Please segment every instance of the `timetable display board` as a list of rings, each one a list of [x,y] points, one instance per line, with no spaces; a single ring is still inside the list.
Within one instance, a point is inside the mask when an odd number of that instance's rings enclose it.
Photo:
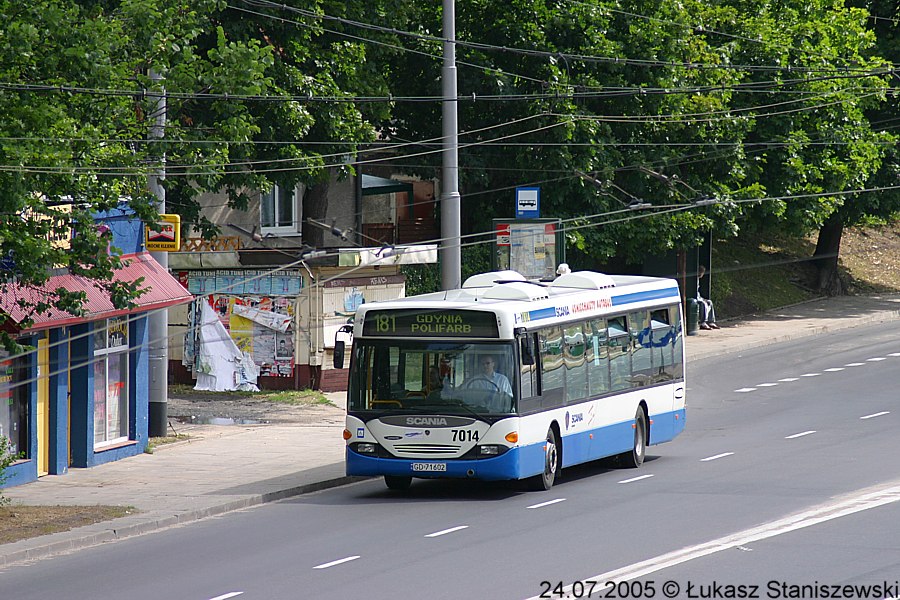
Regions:
[[[377,337],[480,338],[495,338],[500,336],[496,317],[493,313],[477,311],[422,310],[394,309],[392,310],[371,310],[366,313],[363,325],[363,335]]]

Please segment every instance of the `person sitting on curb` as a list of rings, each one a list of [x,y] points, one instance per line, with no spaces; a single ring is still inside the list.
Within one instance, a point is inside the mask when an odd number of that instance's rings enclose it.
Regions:
[[[698,283],[696,298],[699,304],[699,325],[700,329],[709,330],[721,328],[716,323],[715,311],[713,303],[710,299],[702,298],[700,291],[700,281],[706,272],[705,266],[700,265],[698,269],[698,275],[697,279]]]

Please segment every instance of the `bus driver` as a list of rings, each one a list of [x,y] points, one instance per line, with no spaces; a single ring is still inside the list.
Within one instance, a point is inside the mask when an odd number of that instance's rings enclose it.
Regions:
[[[495,360],[491,355],[481,357],[480,363],[481,367],[481,373],[474,378],[472,382],[472,387],[476,389],[485,389],[492,392],[501,392],[511,397],[513,393],[510,382],[506,376],[495,371]]]

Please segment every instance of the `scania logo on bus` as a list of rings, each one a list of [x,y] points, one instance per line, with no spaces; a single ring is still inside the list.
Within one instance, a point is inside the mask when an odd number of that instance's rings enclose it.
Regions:
[[[447,419],[444,417],[406,417],[406,424],[409,426],[422,426],[445,427],[447,426]]]
[[[382,423],[390,425],[405,427],[423,427],[438,428],[461,427],[469,425],[476,421],[470,418],[450,416],[426,415],[405,415],[403,416],[387,416],[380,419]]]

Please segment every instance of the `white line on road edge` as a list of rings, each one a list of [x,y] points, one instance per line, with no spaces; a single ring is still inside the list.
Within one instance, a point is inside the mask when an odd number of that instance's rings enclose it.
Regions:
[[[794,439],[816,433],[816,431],[814,430],[811,430],[807,431],[787,436],[783,439]]]
[[[224,594],[211,599],[209,600],[226,600],[230,598],[238,596],[243,594],[245,592],[232,592],[230,593]]]
[[[433,533],[423,536],[427,538],[432,538],[440,536],[451,533],[468,528],[470,526],[464,525],[458,526]]]
[[[890,414],[890,411],[883,411],[879,412],[863,416],[860,417],[861,420],[864,420]]]
[[[566,500],[565,498],[560,498],[548,501],[526,507],[528,509],[535,509],[562,502]]]
[[[355,560],[360,558],[360,556],[351,556],[341,559],[326,563],[313,567],[315,569],[323,569],[338,565]]]
[[[625,484],[653,477],[653,474],[646,474],[648,475],[644,475],[624,480],[617,482],[620,484]]]
[[[771,522],[704,543],[692,546],[588,578],[583,581],[628,581],[699,558],[773,537],[888,504],[900,501],[900,485],[893,481],[892,487],[869,488],[822,505]],[[562,590],[567,594],[564,598],[571,598],[572,584]],[[538,595],[527,600],[539,600]]]
[[[724,453],[723,453],[708,457],[701,459],[700,458],[700,462],[705,462],[710,461],[729,456],[735,454],[732,452],[726,452]]]

